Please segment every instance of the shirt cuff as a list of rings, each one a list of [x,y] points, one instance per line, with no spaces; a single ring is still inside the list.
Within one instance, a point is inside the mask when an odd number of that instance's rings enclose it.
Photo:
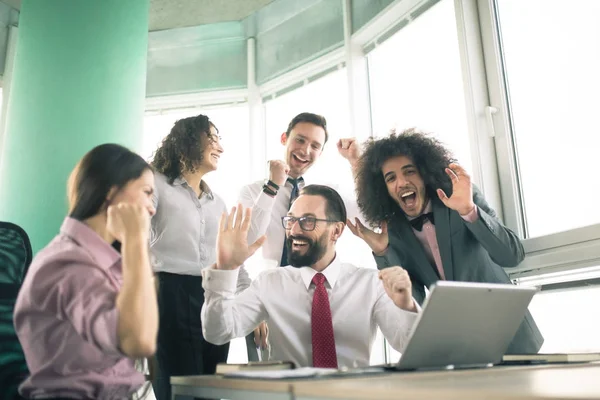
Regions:
[[[417,301],[413,296],[413,300],[415,305],[416,311],[413,313],[420,314],[422,310],[422,308],[421,306]]]
[[[263,192],[261,188],[261,191],[255,204],[255,206],[263,210],[270,211],[272,208],[275,202],[276,198],[276,196],[272,197]]]
[[[202,275],[203,279],[202,282],[203,288],[210,291],[224,294],[234,296],[237,289],[237,283],[239,271],[239,267],[233,270],[218,270],[213,267],[202,269]]]
[[[478,217],[478,208],[476,205],[469,213],[465,215],[461,215],[462,218],[466,221],[470,223],[477,221]]]

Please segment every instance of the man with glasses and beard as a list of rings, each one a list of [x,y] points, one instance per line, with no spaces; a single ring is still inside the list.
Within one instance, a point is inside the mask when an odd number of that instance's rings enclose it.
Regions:
[[[222,217],[217,242],[217,263],[210,268],[203,270],[205,297],[202,313],[203,334],[207,341],[216,344],[225,343],[249,333],[262,321],[268,321],[272,360],[292,360],[296,365],[328,368],[361,367],[369,365],[370,355],[378,326],[393,348],[402,352],[412,326],[417,318],[418,306],[412,297],[410,278],[402,268],[394,267],[379,271],[358,267],[340,261],[336,254],[336,243],[345,228],[346,208],[339,194],[328,186],[308,185],[302,189],[287,215],[282,218],[282,224],[285,229],[289,266],[263,271],[247,289],[236,296],[236,284],[239,266],[261,246],[265,239],[264,235],[250,246],[247,241],[247,234],[250,226],[251,210],[238,206],[237,211]]]

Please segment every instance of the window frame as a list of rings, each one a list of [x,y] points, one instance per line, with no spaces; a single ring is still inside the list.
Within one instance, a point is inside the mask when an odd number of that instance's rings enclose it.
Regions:
[[[490,103],[497,111],[490,117],[490,127],[495,133],[496,161],[498,169],[505,225],[520,235],[527,257],[518,267],[505,270],[512,279],[527,276],[534,276],[557,272],[566,272],[600,264],[600,223],[532,238],[527,237],[526,222],[526,212],[519,178],[518,161],[513,125],[510,110],[510,104],[503,59],[497,5],[496,0],[468,0],[478,11],[479,20]]]

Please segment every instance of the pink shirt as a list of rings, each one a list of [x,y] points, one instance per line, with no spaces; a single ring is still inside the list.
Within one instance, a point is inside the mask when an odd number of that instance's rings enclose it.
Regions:
[[[442,280],[445,280],[445,276],[436,235],[435,225],[433,224],[428,219],[424,222],[421,232],[413,228],[412,229],[415,235],[421,244],[428,260],[436,267]],[[471,223],[476,221],[478,217],[477,207],[474,207],[473,210],[466,215],[461,216],[464,220]],[[421,214],[432,212],[432,206],[430,201]],[[409,221],[415,218],[409,217]]]
[[[117,328],[118,314],[116,300],[122,281],[121,256],[111,246],[86,225],[72,218],[66,218],[57,237],[34,258],[18,296],[14,314],[14,325],[25,354],[31,376],[20,386],[20,394],[29,398],[64,397],[90,399],[116,399],[127,398],[144,383],[144,376],[134,368],[134,360],[126,357],[118,348]]]

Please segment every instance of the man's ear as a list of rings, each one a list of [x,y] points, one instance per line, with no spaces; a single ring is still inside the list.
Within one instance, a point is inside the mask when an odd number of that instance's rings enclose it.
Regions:
[[[334,228],[332,232],[332,239],[335,243],[340,238],[344,230],[345,226],[345,224],[341,222],[336,222],[334,226]]]
[[[284,131],[281,135],[280,142],[281,140],[281,144],[285,146],[287,142],[288,136],[287,138],[287,133],[285,132]]]

